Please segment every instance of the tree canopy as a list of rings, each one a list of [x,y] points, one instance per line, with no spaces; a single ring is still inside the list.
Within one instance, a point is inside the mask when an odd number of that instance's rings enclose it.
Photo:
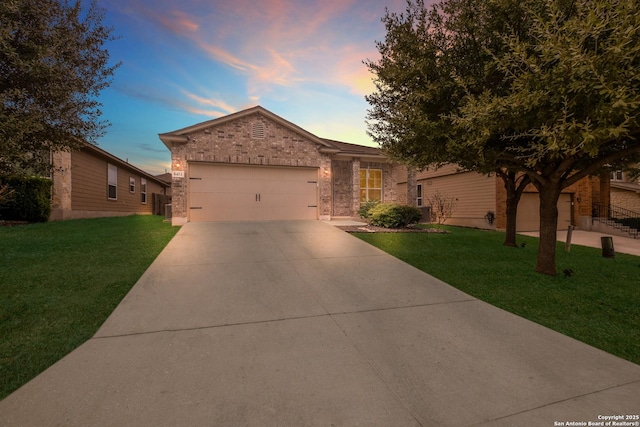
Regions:
[[[102,24],[104,12],[93,0],[84,11],[79,0],[72,3],[62,0],[5,0],[0,3],[0,173],[17,174],[38,169],[41,158],[51,150],[71,150],[86,142],[93,142],[104,133],[108,123],[100,120],[101,112],[98,94],[111,83],[111,78],[119,64],[109,65],[109,54],[103,44],[113,39],[112,30]]]
[[[387,13],[383,19],[387,29],[386,41],[377,43],[382,59],[378,62],[367,61],[368,66],[376,75],[377,92],[368,96],[367,100],[372,106],[368,115],[369,133],[390,156],[419,169],[439,166],[446,163],[456,163],[460,168],[486,174],[495,173],[504,181],[507,197],[507,217],[505,245],[516,246],[516,211],[519,198],[529,181],[527,177],[505,168],[498,156],[504,149],[499,134],[489,135],[493,142],[478,149],[471,149],[463,143],[466,137],[462,126],[454,126],[454,121],[468,96],[476,96],[487,92],[501,94],[505,92],[503,71],[496,66],[493,56],[507,48],[501,35],[511,32],[525,38],[530,21],[526,8],[530,1],[497,1],[447,0],[426,9],[423,1],[419,0],[414,3],[409,2],[403,14]]]
[[[557,200],[562,189],[608,166],[637,158],[640,148],[639,130],[640,116],[640,18],[635,0],[529,0],[521,2],[509,0],[488,0],[481,2],[462,0],[444,0],[427,12],[422,1],[410,2],[405,15],[387,14],[383,20],[387,25],[387,42],[377,44],[383,59],[369,65],[376,75],[377,92],[366,98],[372,106],[368,117],[370,134],[393,156],[419,166],[445,162],[461,163],[470,169],[485,172],[493,166],[524,173],[540,192],[541,238],[536,271],[555,275],[555,244],[557,221]],[[441,24],[449,21],[475,28],[474,22],[496,23],[485,31],[454,31]],[[407,45],[414,45],[415,59],[399,62],[394,56]],[[467,162],[469,158],[481,159],[481,163]],[[389,50],[389,40],[395,42]]]

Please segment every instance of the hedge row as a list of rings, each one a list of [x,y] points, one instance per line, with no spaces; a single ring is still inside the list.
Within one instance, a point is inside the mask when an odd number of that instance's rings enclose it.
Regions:
[[[0,177],[0,185],[6,185],[13,191],[11,197],[0,206],[0,219],[36,222],[46,222],[51,214],[51,206],[52,184],[51,180],[47,178],[37,177]]]

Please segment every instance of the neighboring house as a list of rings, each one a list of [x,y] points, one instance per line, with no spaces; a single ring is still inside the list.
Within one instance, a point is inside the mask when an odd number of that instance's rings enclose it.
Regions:
[[[407,194],[407,190],[415,181],[415,205],[429,206],[429,198],[439,191],[455,201],[455,209],[447,224],[488,229],[506,229],[506,193],[502,179],[494,174],[487,176],[472,172],[459,172],[457,165],[447,165],[438,169],[409,173],[404,168],[398,175],[399,194]],[[590,230],[592,223],[592,211],[594,203],[608,204],[609,180],[597,178],[584,178],[577,183],[563,190],[558,203],[558,229],[567,229],[570,224],[584,230]],[[517,231],[539,231],[539,200],[537,191],[532,184],[525,189],[518,206]],[[413,203],[412,198],[402,202]]]
[[[615,171],[610,173],[611,199],[610,204],[615,207],[625,209],[640,214],[640,180],[629,178],[628,174],[622,171]]]
[[[114,216],[122,216],[134,214],[154,214],[154,200],[159,201],[158,196],[165,196],[168,184],[161,180],[116,157],[92,144],[86,144],[82,149],[70,152],[56,152],[52,154],[53,172],[53,187],[51,220],[59,220]]]
[[[261,107],[257,106],[243,111],[171,132],[160,134],[159,138],[172,153],[172,223],[177,226],[186,222],[211,221],[288,220],[313,219],[329,220],[333,217],[356,217],[361,202],[366,200],[397,201],[397,173],[399,166],[391,163],[378,149],[321,138]]]

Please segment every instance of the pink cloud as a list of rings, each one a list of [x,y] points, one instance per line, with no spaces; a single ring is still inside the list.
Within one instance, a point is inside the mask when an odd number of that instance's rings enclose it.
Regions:
[[[247,97],[254,101],[280,87],[292,87],[304,82],[321,82],[326,85],[346,86],[348,91],[359,95],[370,93],[373,88],[370,76],[362,61],[375,54],[374,41],[382,37],[366,35],[376,20],[381,29],[380,18],[384,12],[384,4],[359,0],[316,0],[312,1],[288,0],[236,0],[232,2],[203,2],[185,1],[177,10],[174,2],[168,9],[162,0],[155,10],[146,9],[143,13],[174,34],[189,40],[209,57],[215,61],[233,68],[246,77]],[[164,13],[157,11],[170,10]]]
[[[193,114],[205,116],[215,118],[221,117],[227,115],[227,114],[219,111],[213,110],[202,109],[191,106],[190,105],[182,104],[182,109],[188,112]]]
[[[185,96],[201,105],[209,106],[218,109],[227,114],[237,111],[234,107],[220,100],[211,99],[202,97],[184,90],[181,90]],[[204,115],[210,115],[209,113]]]
[[[188,32],[193,32],[198,31],[200,26],[194,19],[183,12],[178,10],[175,10],[170,13],[175,19],[175,23],[178,29],[178,32],[182,32],[185,30]]]
[[[194,36],[194,40],[200,48],[215,60],[242,71],[256,70],[256,66],[234,55],[220,47],[212,44],[208,44],[203,40]]]

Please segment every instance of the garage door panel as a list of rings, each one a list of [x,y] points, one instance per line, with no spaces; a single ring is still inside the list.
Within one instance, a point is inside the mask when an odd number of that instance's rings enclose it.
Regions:
[[[199,209],[190,209],[190,221],[240,221],[273,220],[317,219],[317,168],[283,168],[262,166],[234,165],[222,165],[191,163],[190,170],[189,206]]]
[[[540,226],[539,221],[539,193],[523,193],[518,208],[516,224],[516,229],[518,232],[533,231],[539,231]],[[558,201],[558,230],[566,230],[571,223],[571,194],[562,193]]]

